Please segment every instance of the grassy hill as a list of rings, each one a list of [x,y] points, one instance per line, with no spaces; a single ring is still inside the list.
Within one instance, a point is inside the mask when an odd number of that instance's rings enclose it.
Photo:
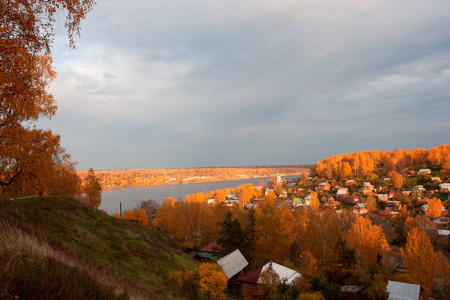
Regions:
[[[23,299],[54,298],[77,299],[87,298],[92,299],[146,299],[150,298],[154,299],[171,297],[171,291],[165,288],[164,280],[170,271],[193,268],[197,263],[184,254],[170,246],[168,238],[156,231],[125,220],[116,219],[96,210],[92,209],[77,201],[66,197],[53,196],[0,202],[0,298]]]

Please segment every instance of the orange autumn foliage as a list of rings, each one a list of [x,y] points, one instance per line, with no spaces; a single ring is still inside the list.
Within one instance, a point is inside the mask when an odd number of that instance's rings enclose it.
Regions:
[[[420,148],[410,150],[406,149],[398,149],[389,151],[385,150],[381,151],[377,150],[372,150],[336,155],[317,162],[311,169],[311,175],[329,179],[335,178],[342,179],[349,176],[365,176],[373,171],[377,168],[383,167],[386,171],[400,172],[412,166],[420,166],[429,167],[433,165],[440,165],[445,172],[450,173],[450,144],[445,144],[427,150]],[[394,175],[394,184],[397,188],[401,188],[400,176]]]
[[[444,207],[440,199],[436,198],[433,198],[428,201],[428,209],[426,213],[426,215],[427,215],[433,218],[438,218],[441,216],[442,212],[442,210]]]
[[[60,146],[60,137],[49,130],[45,131],[36,129],[32,124],[42,117],[52,117],[57,109],[52,95],[48,92],[49,85],[56,75],[52,68],[51,47],[53,39],[56,16],[63,11],[67,12],[66,25],[68,32],[70,45],[74,48],[74,35],[79,34],[80,22],[92,8],[94,0],[49,1],[27,0],[20,1],[4,0],[0,2],[1,33],[0,38],[0,153],[0,182],[3,194],[15,195],[19,194],[34,195],[43,195],[53,193],[59,193],[76,197],[79,182],[68,156]]]
[[[361,216],[358,216],[352,226],[347,235],[348,245],[356,251],[355,253],[358,262],[361,266],[376,262],[377,262],[379,255],[383,260],[387,259],[390,252],[390,248],[382,228],[376,225],[372,225],[369,219]]]
[[[431,241],[425,232],[417,228],[413,228],[408,235],[406,248],[401,250],[402,260],[405,267],[405,272],[404,279],[411,283],[420,284],[428,294],[434,286],[434,281],[438,273],[438,257],[433,248]]]

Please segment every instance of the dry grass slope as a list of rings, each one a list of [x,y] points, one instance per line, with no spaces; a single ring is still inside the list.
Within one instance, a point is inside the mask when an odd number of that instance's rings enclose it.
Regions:
[[[62,197],[47,197],[23,200],[19,202],[5,201],[0,204],[0,299],[13,299],[17,296],[21,299],[52,299],[56,298],[75,299],[151,299],[165,298],[173,293],[164,287],[164,281],[169,271],[191,268],[196,264],[182,253],[169,246],[167,238],[152,230],[127,221],[114,219],[101,212],[89,208],[74,200]]]

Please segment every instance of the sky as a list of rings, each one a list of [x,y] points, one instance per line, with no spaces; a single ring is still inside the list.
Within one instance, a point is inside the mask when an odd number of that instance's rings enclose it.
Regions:
[[[76,39],[76,51],[69,49],[63,14],[58,17],[53,51],[54,67],[58,74],[50,89],[58,103],[58,110],[54,118],[39,120],[38,127],[48,128],[62,136],[62,145],[78,164],[77,169],[177,168],[230,166],[312,164],[332,155],[367,150],[426,148],[450,143],[450,1],[420,0],[335,1],[269,0],[226,1],[176,0],[97,0],[98,4],[82,23],[81,37]]]

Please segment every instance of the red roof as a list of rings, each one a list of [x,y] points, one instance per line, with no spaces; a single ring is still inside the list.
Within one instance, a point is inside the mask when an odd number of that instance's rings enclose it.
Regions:
[[[212,242],[212,243],[206,246],[201,249],[200,250],[200,251],[207,252],[220,253],[221,247],[220,245],[215,242]]]
[[[263,266],[262,266],[258,268],[240,276],[236,279],[239,281],[251,283],[257,283],[259,279]]]

